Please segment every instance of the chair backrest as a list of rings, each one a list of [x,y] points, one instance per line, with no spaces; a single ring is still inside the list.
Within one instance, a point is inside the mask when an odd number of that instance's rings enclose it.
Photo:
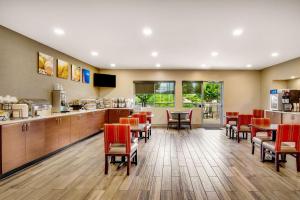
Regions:
[[[226,112],[226,124],[228,124],[230,120],[228,117],[235,117],[236,115],[236,118],[239,114],[239,112]]]
[[[253,125],[268,126],[271,124],[271,120],[268,118],[255,118],[253,117],[251,121],[251,124]],[[256,134],[258,131],[258,129],[252,126],[251,125],[251,136],[252,138],[256,136]],[[271,134],[269,131],[268,136],[271,136]]]
[[[250,114],[239,114],[238,117],[238,130],[240,130],[240,126],[243,125],[247,125],[251,124],[252,115]]]
[[[126,147],[126,153],[129,154],[131,149],[131,136],[130,125],[128,124],[105,124],[104,127],[104,147],[105,153],[109,153],[110,148],[111,144],[124,144]]]
[[[139,123],[143,124],[147,123],[147,114],[140,113],[136,113],[132,115],[132,117],[137,118],[139,118]]]
[[[152,113],[151,111],[142,111],[138,113],[144,114],[148,115],[147,116],[147,121],[151,124],[152,119],[153,118],[149,117],[148,116],[153,114]]]
[[[264,118],[264,110],[260,109],[253,109],[253,117],[256,118]]]
[[[300,125],[295,125],[297,124],[292,125],[288,124],[280,124],[278,127],[276,137],[275,146],[275,150],[276,152],[280,152],[281,150],[281,143],[284,142],[293,142],[295,143],[295,147],[297,152],[300,152]]]
[[[171,119],[170,112],[167,108],[166,112],[167,116],[167,121],[169,121]]]
[[[129,118],[120,118],[119,121],[120,124],[128,124],[132,126],[138,126],[139,122],[139,118],[136,118],[133,117]]]
[[[189,117],[188,115],[190,122],[192,120],[192,116],[193,110],[191,108],[189,111]]]

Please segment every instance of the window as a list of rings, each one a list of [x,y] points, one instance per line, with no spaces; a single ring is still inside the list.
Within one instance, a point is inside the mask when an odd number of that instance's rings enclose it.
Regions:
[[[175,105],[175,81],[136,81],[134,82],[135,88],[135,104],[144,107],[150,106],[157,107],[174,107]]]
[[[203,102],[202,89],[202,83],[204,82],[198,81],[183,81],[182,83],[182,87],[183,107],[197,107]]]

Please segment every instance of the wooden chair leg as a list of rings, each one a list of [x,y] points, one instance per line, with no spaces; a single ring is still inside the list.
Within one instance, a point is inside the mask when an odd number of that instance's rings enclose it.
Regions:
[[[255,147],[255,143],[253,141],[252,143],[252,153],[254,156]]]
[[[237,140],[239,144],[240,142],[239,131],[238,133],[237,131]]]
[[[225,133],[227,137],[228,135],[228,128],[226,126],[225,131],[226,129]]]
[[[137,166],[138,162],[137,152],[136,150],[135,157],[135,163]]]
[[[264,162],[265,160],[265,149],[261,144],[261,161]]]
[[[109,156],[105,155],[105,174],[108,174],[108,157]]]
[[[145,131],[145,144],[147,141],[147,132],[149,131]]]
[[[300,172],[300,153],[298,153],[296,159],[297,172]]]
[[[132,156],[128,155],[127,156],[127,175],[130,175],[131,159],[130,157]]]
[[[275,163],[276,171],[279,172],[279,153],[275,153]]]

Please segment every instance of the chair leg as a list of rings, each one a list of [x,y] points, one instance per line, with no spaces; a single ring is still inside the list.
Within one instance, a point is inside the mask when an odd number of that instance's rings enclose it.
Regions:
[[[132,156],[128,155],[127,156],[127,175],[130,175],[131,159],[130,157]]]
[[[255,147],[255,143],[253,141],[252,143],[252,153],[254,156]]]
[[[105,155],[105,174],[108,174],[108,157],[109,156]]]
[[[138,162],[137,152],[136,150],[135,157],[135,163],[137,166]]]
[[[145,144],[147,141],[147,132],[149,131],[145,131]]]
[[[261,161],[264,162],[265,160],[265,149],[261,144]]]
[[[279,153],[275,153],[275,163],[276,171],[279,172]]]
[[[239,144],[240,142],[239,131],[238,133],[237,131],[237,140]]]
[[[225,133],[227,137],[228,135],[228,128],[226,126],[225,131],[226,129]]]
[[[192,128],[192,124],[190,124],[190,131]]]
[[[300,172],[300,153],[298,153],[296,159],[297,172]]]

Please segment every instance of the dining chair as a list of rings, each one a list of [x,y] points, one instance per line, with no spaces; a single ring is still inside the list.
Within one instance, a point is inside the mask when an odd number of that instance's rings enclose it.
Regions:
[[[260,109],[253,109],[253,117],[256,118],[264,118],[264,110]]]
[[[233,138],[235,133],[236,137],[236,138],[239,144],[240,140],[240,133],[242,133],[243,139],[245,138],[244,135],[246,132],[246,140],[249,132],[250,133],[251,133],[251,129],[249,125],[251,124],[251,120],[252,116],[251,114],[240,114],[239,113],[238,118],[237,126],[233,126],[232,128],[233,134]]]
[[[138,143],[136,142],[132,142],[131,140],[131,136],[130,125],[128,124],[105,124],[104,127],[104,140],[105,162],[105,174],[108,174],[108,169],[109,165],[108,160],[109,156],[123,156],[127,158],[127,175],[130,175],[131,159],[133,163],[137,165],[137,155]]]
[[[230,117],[238,117],[239,112],[226,112],[226,122],[225,126],[226,132],[226,136],[230,135],[229,136],[229,138],[231,138],[231,134],[232,126],[236,126],[237,124],[237,120],[231,120]]]
[[[182,118],[180,122],[182,123],[180,124],[187,125],[191,128],[189,129],[192,129],[192,115],[193,111],[194,110],[190,109],[187,116],[184,116],[183,120]]]
[[[139,124],[139,118],[130,117],[132,118],[126,117],[122,117],[119,119],[119,123],[122,124],[129,124],[131,126],[138,126]],[[138,140],[138,136],[139,132],[137,131],[135,131],[134,134],[135,138],[133,138]]]
[[[262,154],[262,159],[263,163],[265,161],[265,157],[266,151],[272,152],[275,156],[275,163],[276,171],[280,172],[279,171],[280,163],[279,156],[280,156],[284,155],[289,154],[295,157],[296,157],[296,161],[297,171],[300,172],[300,125],[296,124],[292,125],[286,124],[280,124],[277,130],[275,143],[274,141],[263,142],[262,149],[263,147]]]
[[[142,138],[146,139],[145,140],[145,144],[147,141],[147,139],[150,139],[151,131],[151,124],[148,123],[147,118],[147,114],[141,113],[136,113],[132,115],[133,118],[137,118],[139,119],[139,123],[141,124],[145,124],[145,127],[143,131],[141,131],[141,139]],[[144,136],[142,136],[143,132],[144,134]]]
[[[147,115],[147,120],[151,125],[152,121],[152,116],[151,118],[152,112],[150,111],[142,111],[138,113],[145,114]]]
[[[268,141],[272,141],[272,131],[266,132],[259,131],[256,127],[255,129],[255,125],[264,126],[268,126],[272,123],[271,122],[269,118],[252,118],[251,122],[252,126],[251,127],[251,136],[252,150],[252,154],[254,154],[255,150],[255,145],[260,146],[260,155],[262,155],[262,146],[263,142]],[[259,132],[259,136],[258,134]]]
[[[171,114],[169,110],[167,108],[166,112],[167,116],[167,129],[169,129],[170,125],[178,125],[179,121],[178,119],[174,119]]]

